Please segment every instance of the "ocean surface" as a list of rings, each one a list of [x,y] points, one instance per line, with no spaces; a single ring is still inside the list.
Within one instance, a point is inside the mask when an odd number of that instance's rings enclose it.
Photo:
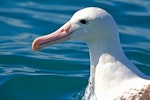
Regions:
[[[78,41],[70,41],[48,47],[38,52],[33,52],[31,46],[33,41],[36,37],[47,34],[56,30],[57,29],[70,19],[73,13],[80,9],[91,6],[94,6],[102,8],[106,10],[113,16],[117,23],[120,34],[121,43],[123,50],[129,59],[145,74],[150,75],[150,0],[0,0],[0,100],[81,100],[88,82],[89,74],[89,68],[90,66],[88,48],[84,42]]]

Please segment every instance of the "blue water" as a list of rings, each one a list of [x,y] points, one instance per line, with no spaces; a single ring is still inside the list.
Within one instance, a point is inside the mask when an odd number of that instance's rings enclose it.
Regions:
[[[124,51],[128,58],[142,71],[146,74],[150,75],[150,0],[111,0],[107,1],[103,0],[42,0],[0,0],[0,100],[80,100],[83,95],[88,82],[89,72],[89,58],[88,49],[85,43],[81,42],[70,41],[55,45],[44,49],[36,53],[32,51],[31,46],[32,42],[35,38],[39,36],[44,35],[57,29],[66,22],[67,22],[74,12],[85,7],[92,6],[100,7],[108,11],[114,18],[117,22],[120,34],[121,43]]]

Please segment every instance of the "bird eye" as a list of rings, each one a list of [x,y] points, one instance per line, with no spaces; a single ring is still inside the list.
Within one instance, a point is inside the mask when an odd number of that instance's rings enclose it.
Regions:
[[[87,24],[87,21],[83,19],[79,21],[81,22],[79,23],[86,24]]]

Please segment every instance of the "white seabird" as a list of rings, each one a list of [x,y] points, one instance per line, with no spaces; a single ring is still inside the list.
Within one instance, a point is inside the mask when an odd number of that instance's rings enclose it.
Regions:
[[[87,43],[88,47],[89,47],[90,57],[90,74],[89,85],[86,90],[84,98],[86,100],[150,100],[150,76],[147,76],[141,72],[138,68],[131,63],[124,54],[120,44],[119,35],[116,23],[110,14],[108,13],[104,10],[100,8],[94,7],[89,7],[84,9],[77,11],[69,21],[56,31],[50,34],[43,36],[39,37],[35,39],[32,45],[33,51],[37,51],[49,45],[61,42],[68,40],[82,40]]]

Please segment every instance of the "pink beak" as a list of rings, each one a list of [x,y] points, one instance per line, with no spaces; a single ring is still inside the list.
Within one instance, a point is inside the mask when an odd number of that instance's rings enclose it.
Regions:
[[[60,28],[54,32],[50,34],[36,38],[33,42],[32,45],[32,49],[35,51],[37,51],[49,45],[51,45],[57,43],[62,42],[69,39],[69,35],[71,34],[71,28],[70,30],[71,26],[71,25],[70,21],[65,24]]]

